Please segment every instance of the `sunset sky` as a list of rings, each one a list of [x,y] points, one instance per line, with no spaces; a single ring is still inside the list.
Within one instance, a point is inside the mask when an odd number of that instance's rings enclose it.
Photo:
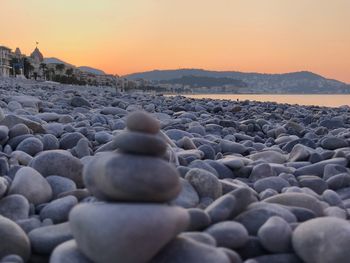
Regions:
[[[0,0],[0,44],[13,48],[20,47],[23,53],[29,54],[35,48],[35,41],[40,41],[39,46],[45,57],[57,57],[77,66],[86,65],[102,69],[108,73],[123,75],[129,73],[157,69],[196,68],[272,73],[307,70],[350,83],[350,0],[344,0],[119,0]]]

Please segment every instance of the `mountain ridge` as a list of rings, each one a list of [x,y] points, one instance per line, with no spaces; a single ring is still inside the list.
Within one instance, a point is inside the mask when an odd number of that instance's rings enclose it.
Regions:
[[[43,63],[50,64],[63,64],[67,66],[73,67],[81,70],[82,71],[95,74],[98,75],[105,75],[107,74],[103,71],[99,69],[88,66],[76,66],[67,62],[64,61],[58,58],[54,57],[47,57],[49,58],[44,58],[44,59]]]
[[[274,74],[268,73],[263,73],[231,71],[218,71],[199,69],[179,69],[175,70],[156,70],[130,74],[123,76],[129,80],[144,79],[156,83],[173,83],[186,76],[191,76],[215,78],[230,78],[242,81],[247,84],[247,88],[241,90],[240,92],[275,93],[350,93],[350,86],[343,82],[336,80],[327,78],[315,73],[308,71],[303,71],[283,73]]]

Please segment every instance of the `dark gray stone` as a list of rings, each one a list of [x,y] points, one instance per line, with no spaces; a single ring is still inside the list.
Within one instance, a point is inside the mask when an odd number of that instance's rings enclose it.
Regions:
[[[42,220],[48,218],[52,220],[55,224],[60,223],[67,222],[69,213],[71,210],[78,202],[77,198],[74,196],[67,196],[55,200],[46,205],[40,212],[40,217]]]
[[[257,180],[254,184],[254,189],[259,193],[263,191],[268,189],[272,189],[278,192],[281,192],[282,189],[291,185],[285,180],[279,177],[267,177],[269,178],[264,178]]]
[[[147,156],[125,154],[107,153],[103,153],[93,158],[84,168],[84,178],[85,184],[89,191],[99,199],[121,201],[136,201],[165,202],[173,199],[181,192],[181,186],[177,170],[170,164],[160,159]]]
[[[64,242],[69,240],[73,238],[69,223],[65,223],[37,228],[31,231],[28,235],[33,251],[40,254],[50,254],[55,248],[57,246]]]
[[[340,263],[348,263],[350,255],[350,250],[344,248],[350,244],[350,225],[348,221],[341,219],[330,217],[325,217],[323,218],[316,218],[303,223],[298,226],[293,233],[292,241],[295,252],[304,262],[309,263],[321,262],[324,263],[331,263],[335,262]]]
[[[236,222],[230,221],[225,221],[212,225],[204,231],[214,237],[219,247],[224,247],[232,249],[236,249],[242,247],[249,241],[248,232],[242,224]]]
[[[39,173],[45,177],[52,175],[56,175],[66,177],[74,181],[79,188],[83,185],[83,181],[82,176],[83,165],[81,161],[70,154],[69,152],[61,150],[52,150],[43,152],[38,155],[30,162],[29,166],[33,168],[39,172]]]
[[[75,241],[76,240],[70,240],[61,244],[56,247],[51,255],[50,259],[50,263],[63,263],[61,262],[70,263],[93,263],[80,252]]]
[[[274,204],[269,204],[267,205],[263,203],[257,203],[249,206],[247,210],[237,216],[234,220],[242,224],[246,228],[250,235],[256,235],[261,226],[272,216],[278,216],[282,218],[289,223],[297,222],[297,220],[294,214],[287,209],[282,206]]]
[[[181,191],[179,194],[175,199],[171,201],[171,204],[180,206],[186,208],[193,208],[197,206],[199,202],[199,197],[196,191],[190,183],[186,180],[182,178],[180,178],[181,183],[182,187],[181,186]]]
[[[207,171],[201,169],[195,168],[193,169],[192,169],[186,174],[185,179],[189,181],[196,190],[200,197],[209,197],[215,200],[216,199],[221,196],[222,192],[222,187],[218,178],[213,174]]]
[[[257,234],[259,238],[260,242],[265,249],[273,253],[283,253],[290,252],[292,248],[291,244],[292,230],[288,223],[280,217],[274,216],[268,219],[260,228]]]
[[[226,194],[217,199],[212,203],[205,209],[205,212],[207,212],[211,219],[211,223],[216,223],[222,221],[228,220],[232,214],[235,208],[237,202],[236,198],[229,194]]]
[[[77,189],[74,181],[68,178],[64,178],[66,177],[52,175],[45,178],[50,185],[51,186],[53,199],[55,199],[57,198],[59,194],[69,191],[72,191]]]
[[[84,107],[91,108],[91,104],[85,99],[81,97],[77,96],[73,97],[70,101],[70,105],[74,107]]]
[[[113,141],[116,148],[123,152],[134,154],[150,155],[159,156],[164,155],[167,147],[166,143],[159,137],[155,135],[137,132],[132,132],[123,132],[119,134],[115,137]]]
[[[74,133],[70,133],[64,134],[62,138],[60,139],[59,144],[60,148],[65,150],[70,149],[76,146],[80,139],[85,138],[80,132],[72,132]]]
[[[18,194],[26,197],[29,202],[35,205],[45,203],[50,201],[52,197],[52,190],[50,185],[42,175],[31,167],[23,167],[18,170],[13,180],[9,189],[9,194]]]
[[[337,190],[343,188],[349,187],[350,185],[350,174],[348,173],[341,173],[343,174],[338,174],[333,176],[329,178],[326,182],[329,188],[333,190]]]
[[[33,156],[34,156],[38,153],[42,152],[44,147],[42,142],[38,139],[33,137],[29,138],[28,138],[19,143],[16,149],[16,150],[25,152],[30,155]]]
[[[216,248],[195,241],[188,238],[177,237],[163,248],[149,263],[161,263],[165,262],[170,263],[194,262],[209,263],[230,263],[230,259],[225,252]]]
[[[91,260],[95,262],[112,262],[116,259],[124,263],[133,262],[148,262],[157,254],[159,250],[172,240],[175,236],[186,228],[189,222],[189,216],[186,210],[178,207],[172,207],[163,205],[132,203],[117,204],[97,203],[81,204],[75,207],[71,212],[69,220],[73,234],[78,246],[79,250]],[[134,253],[137,246],[138,253]],[[101,227],[107,231],[101,231]]]
[[[10,220],[4,217],[0,216],[0,235],[3,241],[4,242],[0,242],[0,258],[13,254],[21,256],[25,263],[29,259],[30,253],[30,243],[28,238],[26,234],[17,224]]]
[[[13,195],[7,196],[5,197],[0,200],[0,215],[1,215],[15,221],[28,218],[29,214],[29,204],[26,198],[21,195]]]
[[[147,133],[154,134],[158,133],[160,129],[160,122],[151,115],[143,111],[136,111],[128,115],[126,123],[127,128],[131,131]]]
[[[187,229],[185,230],[192,231],[196,231],[201,230],[207,227],[211,224],[211,220],[209,215],[203,210],[199,208],[192,208],[187,210],[189,214],[190,218],[189,224]]]
[[[293,206],[300,207],[312,210],[317,216],[322,216],[323,214],[323,208],[319,201],[314,197],[310,195],[302,193],[284,193],[282,194],[276,195],[272,197],[265,199],[264,202],[271,203],[273,203],[288,206]]]

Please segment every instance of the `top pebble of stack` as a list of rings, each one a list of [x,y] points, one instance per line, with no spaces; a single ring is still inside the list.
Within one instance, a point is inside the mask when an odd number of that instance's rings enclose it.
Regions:
[[[160,129],[160,125],[159,121],[155,119],[149,114],[145,112],[141,111],[137,111],[130,114],[127,119],[126,124],[127,128],[131,131],[147,133],[152,134],[156,134],[158,133]]]

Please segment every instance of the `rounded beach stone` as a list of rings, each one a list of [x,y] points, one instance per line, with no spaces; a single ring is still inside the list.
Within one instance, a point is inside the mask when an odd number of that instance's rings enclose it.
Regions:
[[[70,196],[63,197],[55,200],[47,204],[40,212],[40,217],[42,220],[48,218],[52,220],[55,224],[64,222],[68,220],[68,215],[71,210],[78,202],[77,198],[74,196],[70,195]]]
[[[324,167],[323,179],[327,181],[327,180],[333,176],[337,175],[338,174],[345,173],[349,173],[348,168],[345,167],[345,166],[333,164],[329,164]]]
[[[240,187],[230,192],[231,195],[235,197],[238,202],[236,202],[236,205],[234,210],[231,215],[233,217],[234,217],[240,214],[240,213],[246,209],[246,207],[252,203],[256,202],[258,201],[254,193],[250,188],[246,187]]]
[[[282,218],[277,216],[273,216],[268,219],[260,228],[258,232],[258,236],[261,243],[265,249],[273,253],[283,253],[291,251],[291,246],[292,230],[288,223]]]
[[[303,263],[300,259],[299,257],[294,254],[290,253],[285,253],[283,254],[278,254],[264,255],[252,258],[244,262],[245,263]]]
[[[204,231],[214,237],[219,247],[224,247],[228,248],[233,249],[239,248],[243,246],[248,242],[249,238],[248,232],[242,224],[236,222],[230,221],[225,221],[212,225]]]
[[[10,195],[5,197],[0,200],[0,215],[1,215],[15,221],[23,219],[27,219],[29,215],[29,210],[30,208],[29,203],[25,197],[21,195],[15,194],[14,195]]]
[[[321,145],[324,149],[333,150],[340,148],[346,147],[348,146],[348,142],[345,140],[341,138],[335,137],[325,137],[325,138],[321,140]]]
[[[0,215],[0,235],[4,242],[0,242],[0,258],[13,254],[21,256],[25,263],[29,259],[30,253],[30,243],[28,238],[26,234],[17,224],[10,220]]]
[[[30,134],[30,130],[25,124],[21,123],[15,125],[9,130],[9,134],[10,138],[11,138],[22,135],[29,134]]]
[[[217,245],[216,241],[211,235],[204,232],[184,232],[177,236],[191,239],[197,242],[216,247]]]
[[[25,139],[21,142],[20,142],[16,148],[16,150],[25,152],[26,153],[32,156],[36,155],[37,153],[42,152],[44,147],[42,142],[37,138],[33,137]]]
[[[181,191],[177,197],[173,200],[172,199],[171,204],[180,206],[186,208],[193,208],[197,206],[199,202],[199,197],[196,191],[190,183],[186,180],[182,178],[180,178],[181,183],[182,187],[181,186]]]
[[[78,245],[79,250],[83,252],[89,259],[95,262],[107,263],[114,262],[116,258],[123,263],[140,262],[148,262],[158,253],[160,249],[175,237],[179,233],[186,229],[189,222],[189,215],[185,209],[163,205],[135,203],[114,204],[100,203],[92,204],[81,204],[75,207],[70,214],[69,220],[74,237]],[[100,231],[102,226],[107,231]],[[138,248],[138,253],[135,253],[135,248]]]
[[[268,254],[269,252],[264,249],[261,244],[257,236],[249,236],[249,239],[247,243],[241,248],[234,250],[245,260],[250,258],[254,258],[259,256]]]
[[[57,175],[61,176],[66,177],[73,180],[80,188],[83,184],[82,175],[83,165],[81,161],[73,156],[67,151],[61,150],[51,150],[43,152],[36,156],[34,158],[28,165],[33,168],[39,172],[39,173],[45,177],[52,175]]]
[[[28,233],[33,230],[42,226],[42,222],[36,217],[31,217],[27,219],[17,220],[16,223],[27,233]]]
[[[312,210],[317,216],[322,216],[323,214],[323,208],[321,204],[318,200],[318,199],[313,196],[307,194],[301,193],[283,193],[267,198],[262,202],[273,203],[288,206],[292,206],[301,207]]]
[[[190,231],[194,231],[201,230],[207,227],[211,224],[211,220],[208,214],[203,210],[199,208],[192,208],[187,210],[188,212],[190,217],[190,221],[187,229],[185,230]]]
[[[75,240],[69,240],[57,246],[52,253],[50,259],[50,263],[61,263],[65,262],[72,263],[93,263],[80,252],[78,248]]]
[[[329,188],[336,191],[336,190],[350,186],[350,174],[346,173],[342,173],[333,176],[329,178],[326,182]]]
[[[205,210],[208,214],[210,216],[211,220],[212,223],[216,223],[222,221],[228,220],[232,214],[235,208],[237,202],[236,198],[229,194],[226,194],[217,199],[206,208]]]
[[[269,178],[264,178],[257,180],[254,184],[254,188],[258,193],[263,192],[263,191],[268,189],[272,189],[278,192],[281,192],[282,189],[291,185],[287,181],[282,178],[278,177],[267,177]]]
[[[24,263],[23,259],[19,255],[11,254],[12,255],[8,255],[2,258],[1,261],[3,263]]]
[[[138,132],[132,132],[123,132],[117,135],[113,140],[113,142],[117,149],[123,152],[136,154],[147,155],[151,155],[160,156],[165,154],[167,146],[165,142],[159,137],[155,135]]]
[[[3,141],[8,139],[9,130],[7,126],[0,125],[0,141]]]
[[[89,191],[98,198],[104,200],[129,201],[167,202],[175,198],[181,192],[181,184],[179,179],[179,175],[175,167],[161,159],[145,156],[125,154],[121,154],[106,152],[94,157],[84,168],[84,178],[85,184]]]
[[[59,224],[41,227],[35,229],[29,232],[28,236],[30,240],[31,246],[34,252],[41,254],[49,254],[53,251],[55,247],[64,242],[73,238],[70,228],[70,226],[68,222]]]
[[[322,179],[317,176],[300,176],[299,178],[298,176],[300,188],[301,187],[305,187],[310,189],[317,193],[317,194],[322,195],[323,192],[328,189],[327,183]]]
[[[272,168],[270,164],[266,163],[262,163],[254,166],[251,173],[249,177],[249,179],[253,182],[257,181],[261,179],[275,176],[275,173]]]
[[[85,99],[81,97],[77,96],[73,97],[70,101],[70,105],[74,107],[86,107],[90,108],[91,106],[91,104]]]
[[[207,197],[211,198],[215,200],[216,199],[222,195],[222,187],[220,182],[218,178],[213,174],[207,171],[202,169],[194,168],[187,172],[185,179],[189,181],[196,190],[200,197]]]
[[[9,183],[4,177],[0,177],[0,198],[2,198],[4,196],[8,189]]]
[[[213,263],[211,262],[220,263],[230,263],[229,257],[224,251],[211,246],[206,245],[188,238],[182,237],[177,237],[163,248],[149,263],[161,263],[165,262],[170,263],[196,262],[207,263]]]
[[[5,118],[5,114],[2,108],[0,106],[0,121],[3,121]]]
[[[126,123],[127,128],[131,131],[142,132],[146,133],[155,134],[159,132],[160,128],[160,122],[149,114],[143,111],[136,111],[130,114],[129,114],[127,118]]]
[[[50,134],[45,134],[42,139],[43,143],[44,151],[50,150],[54,150],[59,149],[59,142],[57,138],[54,135]]]
[[[246,210],[237,216],[234,220],[242,224],[246,228],[250,235],[256,235],[259,229],[270,217],[275,216],[280,216],[289,223],[297,222],[295,215],[287,209],[280,205],[274,204],[267,204],[263,202],[258,202],[260,203],[255,203],[250,205]]]
[[[253,160],[253,161],[262,160],[268,163],[272,163],[281,164],[285,163],[287,159],[287,157],[281,153],[278,152],[273,150],[267,150],[269,151],[264,151],[255,153],[249,156],[249,158]]]
[[[80,132],[72,132],[74,133],[70,133],[64,134],[64,136],[60,139],[59,144],[60,148],[65,150],[70,149],[76,146],[80,139],[85,138]]]
[[[53,199],[57,198],[59,194],[70,191],[76,190],[77,188],[75,182],[72,180],[71,179],[60,176],[53,175],[51,176],[46,177],[47,182],[50,184],[52,191],[53,195]]]
[[[350,256],[350,250],[346,249],[350,244],[350,225],[348,221],[332,217],[326,217],[322,218],[318,218],[307,221],[298,226],[293,233],[292,239],[293,247],[297,255],[306,263],[331,263],[335,262],[340,263],[348,263]]]
[[[91,154],[89,144],[89,140],[85,138],[83,138],[79,140],[77,144],[73,149],[75,153],[76,157],[80,158],[80,159],[86,156],[90,156]]]
[[[230,263],[241,263],[243,262],[239,254],[235,251],[230,249],[224,248],[217,248],[220,250],[226,253],[226,254],[230,260]]]
[[[35,205],[45,203],[51,200],[52,196],[52,190],[50,185],[42,175],[31,167],[23,167],[17,171],[9,189],[9,194],[17,194],[22,195],[27,198],[27,200]]]

